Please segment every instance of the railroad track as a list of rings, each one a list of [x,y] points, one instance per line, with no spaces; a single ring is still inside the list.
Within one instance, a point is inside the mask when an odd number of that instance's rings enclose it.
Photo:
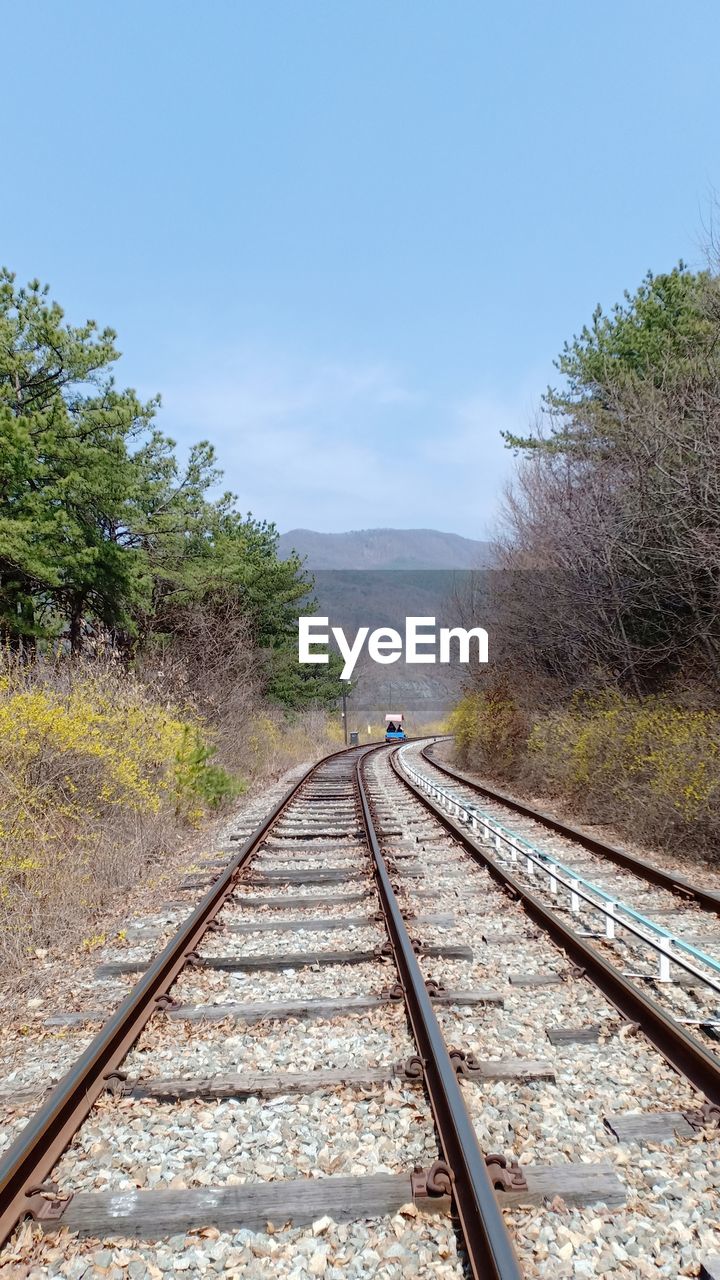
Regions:
[[[493,1188],[512,1182],[502,1160],[485,1161],[467,1116],[454,1067],[435,1019],[432,1003],[485,1000],[485,991],[446,993],[432,1001],[421,975],[416,944],[408,934],[377,840],[361,773],[363,752],[328,758],[278,807],[218,874],[201,902],[159,957],[110,960],[98,969],[100,980],[144,971],[135,988],[12,1146],[0,1168],[3,1235],[29,1214],[46,1230],[66,1229],[105,1241],[122,1237],[150,1240],[205,1228],[227,1231],[291,1222],[297,1229],[319,1221],[392,1218],[409,1203],[425,1212],[416,1231],[418,1256],[428,1249],[426,1217],[447,1214],[452,1204],[463,1232],[463,1256],[476,1275],[517,1276],[519,1271]],[[308,1072],[237,1071],[234,1051],[221,1052],[230,1025],[272,1025],[279,1042],[286,1027],[286,1061],[309,1056],[296,1029],[299,1018],[354,1021],[352,1065],[327,1066],[327,1050]],[[319,1159],[319,1177],[272,1177],[289,1161],[253,1158],[253,1147],[262,1150],[275,1099],[285,1099],[292,1126],[342,1134],[342,1117],[358,1130],[357,1141],[334,1160],[354,1173],[333,1175],[333,1153]],[[158,1169],[154,1188],[131,1191],[154,1143],[133,1142],[131,1134],[165,1129],[175,1115],[186,1162],[198,1157],[196,1124],[207,1125],[227,1180],[214,1183],[206,1168],[195,1168],[197,1186],[172,1186],[173,1161]],[[365,1022],[386,1050],[364,1066],[357,1058]],[[440,940],[419,948],[424,955],[462,957],[469,948]],[[248,1137],[247,1158],[234,1164],[249,1175],[232,1178],[230,1149]],[[118,1180],[109,1190],[97,1158],[107,1146]],[[439,1259],[455,1252],[452,1226],[439,1233]],[[155,1023],[162,1023],[162,1044],[154,1059],[146,1044]],[[247,1103],[270,1098],[266,1120]],[[384,1139],[385,1110],[393,1109],[387,1125],[396,1143]],[[221,1026],[208,1051],[208,1027]],[[252,998],[262,973],[264,999]],[[183,1121],[177,1121],[178,1106],[191,1107]],[[160,1074],[167,1061],[175,1068],[171,1077]],[[341,972],[342,995],[331,991]],[[252,1176],[254,1164],[272,1176]],[[202,1061],[201,1078],[188,1066]],[[202,888],[195,877],[184,888]]]
[[[720,894],[600,840],[477,782],[436,756],[434,747],[408,747],[402,755],[408,777],[429,799],[479,836],[487,865],[494,866],[505,884],[542,901],[567,929],[592,942],[606,960],[620,968],[622,977],[629,978],[627,999],[639,984],[652,992],[677,1027],[691,1029],[715,1058],[720,1035]],[[718,1103],[713,1066],[706,1076],[699,1065],[695,1080]],[[657,1023],[665,1048],[682,1054],[682,1039]],[[576,949],[576,957],[582,962],[585,956]]]
[[[720,916],[720,889],[698,885],[674,869],[666,869],[636,855],[623,848],[603,840],[587,831],[567,823],[512,796],[481,783],[437,756],[437,739],[431,745],[422,747],[420,753],[423,759],[439,773],[467,787],[474,795],[486,797],[501,815],[511,816],[518,832],[522,833],[523,825],[517,826],[517,817],[528,820],[525,829],[532,834],[543,834],[547,831],[555,833],[571,846],[581,849],[587,855],[597,854],[601,861],[593,866],[613,863],[630,871],[640,880],[668,890],[685,901],[694,903]]]
[[[713,1120],[684,1063],[684,1078],[668,1070],[657,1049],[558,948],[476,859],[465,826],[414,793],[392,753],[362,749],[323,760],[240,847],[223,853],[178,892],[205,894],[169,944],[153,959],[146,948],[104,961],[97,981],[128,983],[128,997],[22,1132],[0,1164],[0,1201],[6,1265],[15,1266],[23,1253],[17,1225],[30,1213],[54,1248],[54,1261],[37,1275],[109,1275],[119,1248],[134,1277],[169,1274],[451,1276],[666,1274],[710,1258],[717,1170],[711,1167]],[[671,1225],[684,1214],[686,1242]]]

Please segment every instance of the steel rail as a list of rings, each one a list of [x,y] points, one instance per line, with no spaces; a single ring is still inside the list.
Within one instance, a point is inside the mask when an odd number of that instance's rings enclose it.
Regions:
[[[563,822],[544,811],[536,809],[519,799],[480,783],[461,771],[444,762],[439,762],[430,752],[430,744],[420,751],[424,759],[441,772],[474,790],[528,818],[533,819],[547,828],[581,845],[589,851],[600,855],[633,872],[647,881],[693,901],[705,909],[720,914],[720,892],[702,887],[673,872],[666,871],[618,846],[606,842],[582,829]]]
[[[48,1206],[41,1195],[43,1182],[102,1093],[106,1091],[114,1073],[154,1013],[168,1000],[168,992],[215,916],[234,891],[239,874],[255,852],[265,835],[318,769],[330,759],[346,754],[346,748],[330,753],[310,767],[257,826],[150,967],[41,1106],[0,1161],[0,1246],[4,1243],[20,1221],[28,1215],[40,1216]],[[358,750],[352,746],[347,754]]]
[[[670,949],[675,945],[720,975],[720,963],[716,959],[637,911],[622,900],[609,893],[524,838],[516,835],[478,808],[447,791],[404,760],[402,747],[398,755],[405,773],[456,811],[456,816],[464,812],[471,828],[481,827],[492,836],[497,850],[500,842],[511,850],[511,859],[519,856],[527,862],[527,870],[533,875],[535,866],[554,883],[553,894],[559,884],[574,898],[580,900],[612,922],[612,926],[620,928],[661,955],[665,962],[674,964],[720,995],[720,983],[696,968]],[[625,921],[614,914],[617,909],[631,918]],[[638,924],[655,936],[648,936]]]
[[[397,900],[375,830],[371,805],[364,777],[365,760],[374,748],[365,751],[356,763],[356,776],[362,814],[373,861],[378,892],[414,1038],[423,1060],[424,1078],[445,1160],[451,1171],[453,1204],[458,1215],[473,1276],[497,1280],[520,1280],[522,1273],[471,1121],[464,1103],[459,1083],[440,1027],[437,1021],[420,967]]]
[[[476,862],[485,867],[504,890],[521,903],[528,914],[594,983],[626,1018],[637,1023],[670,1065],[704,1093],[709,1102],[720,1106],[720,1062],[693,1036],[662,1010],[658,1004],[640,990],[583,938],[572,929],[534,893],[474,841],[451,816],[442,812],[402,771],[397,763],[397,748],[390,756],[391,767],[404,786],[420,801],[457,840]]]

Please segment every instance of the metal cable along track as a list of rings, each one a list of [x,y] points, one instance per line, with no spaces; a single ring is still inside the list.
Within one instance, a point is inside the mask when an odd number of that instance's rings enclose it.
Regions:
[[[451,833],[475,861],[487,868],[495,880],[516,900],[520,901],[528,914],[553,939],[629,1021],[636,1022],[670,1065],[700,1089],[713,1106],[720,1106],[720,1062],[703,1045],[600,954],[598,950],[572,929],[515,875],[491,856],[487,849],[472,840],[463,824],[446,813],[405,774],[398,760],[401,749],[395,748],[389,760],[398,778]],[[430,756],[426,756],[430,763],[438,767]]]
[[[626,850],[606,842],[575,826],[567,824],[547,813],[537,809],[504,792],[492,789],[446,763],[435,758],[430,745],[421,750],[421,755],[438,771],[522,815],[534,820],[560,835],[609,860],[633,872],[651,883],[664,888],[710,911],[720,914],[720,893],[694,884],[683,877],[667,871],[631,854]]]
[[[659,982],[669,982],[671,963],[720,996],[720,962],[697,946],[638,911],[616,895],[610,893],[546,851],[533,844],[527,837],[518,835],[465,799],[446,790],[408,764],[402,756],[403,771],[450,812],[468,822],[472,830],[482,830],[483,837],[517,864],[518,859],[525,862],[527,873],[533,876],[539,874],[548,876],[550,893],[556,901],[560,886],[571,894],[571,912],[579,913],[581,902],[604,917],[606,939],[616,938],[616,927],[660,954]],[[687,955],[710,971],[703,972],[687,960]]]
[[[60,1225],[67,1200],[42,1184],[98,1100],[118,1076],[118,1068],[154,1013],[172,1003],[168,992],[224,904],[234,892],[246,864],[293,799],[326,762],[347,752],[334,752],[310,768],[248,838],[182,926],[41,1107],[0,1161],[0,1246],[24,1217],[31,1216],[48,1224]],[[439,1024],[379,846],[363,774],[364,759],[383,745],[349,749],[355,760],[355,785],[371,854],[391,955],[398,973],[398,995],[402,997],[419,1054],[417,1065],[428,1093],[444,1158],[421,1176],[420,1194],[449,1195],[462,1232],[472,1275],[495,1280],[521,1280],[522,1273],[495,1192],[505,1184],[498,1157],[484,1157],[480,1149]]]

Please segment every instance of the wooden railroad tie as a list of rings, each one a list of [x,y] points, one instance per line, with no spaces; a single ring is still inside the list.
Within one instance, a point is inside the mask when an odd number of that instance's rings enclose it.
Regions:
[[[328,931],[369,927],[376,923],[375,919],[367,914],[342,918],[335,917],[325,918],[271,920],[265,917],[259,920],[237,923],[220,921],[223,929],[230,933],[243,934],[251,934],[257,932],[283,932]],[[455,916],[438,914],[429,914],[414,917],[414,924],[431,924],[447,927],[451,927],[457,923]]]
[[[353,951],[327,951],[287,953],[283,955],[192,956],[193,967],[235,972],[279,971],[296,968],[371,963],[380,958],[377,950],[357,950]],[[97,977],[102,978],[144,971],[149,967],[151,960],[110,961],[96,968]],[[429,944],[422,947],[420,954],[431,957],[473,960],[471,947],[449,944]]]
[[[386,994],[368,994],[338,998],[311,998],[280,1002],[239,1003],[198,1006],[174,1006],[167,1009],[168,1016],[174,1019],[193,1021],[219,1021],[227,1019],[248,1023],[289,1018],[311,1018],[324,1019],[380,1008],[392,1003],[402,1008],[402,1002]],[[437,1004],[470,1007],[487,1004],[502,1006],[503,1000],[498,993],[485,989],[463,991],[447,991],[431,998]]]
[[[132,1078],[121,1072],[112,1073],[111,1092],[124,1098],[166,1101],[236,1099],[308,1094],[318,1091],[350,1088],[369,1092],[383,1085],[398,1082],[410,1087],[422,1085],[423,1076],[419,1059],[411,1058],[408,1063],[399,1062],[376,1068],[320,1069],[303,1072],[267,1073],[249,1070],[199,1078]],[[554,1070],[549,1062],[514,1058],[478,1062],[476,1069],[462,1077],[470,1082],[502,1080],[555,1080]],[[58,1082],[53,1080],[46,1085],[0,1090],[0,1106],[14,1108],[35,1102]]]
[[[555,1045],[582,1043],[598,1043],[601,1028],[597,1025],[575,1028],[557,1027],[546,1028],[546,1034],[551,1043]]]
[[[620,1142],[655,1143],[673,1143],[679,1138],[698,1137],[711,1132],[716,1132],[720,1127],[720,1108],[706,1103],[701,1107],[684,1111],[651,1111],[613,1114],[604,1118],[603,1124]]]
[[[549,973],[545,974],[517,974],[508,976],[508,981],[512,986],[523,987],[535,987],[557,985],[562,984],[566,979],[566,975],[561,973]]]
[[[328,883],[348,883],[369,877],[371,869],[369,862],[366,868],[341,868],[337,867],[317,870],[290,869],[284,870],[267,870],[260,873],[242,877],[242,887],[262,887],[279,883],[317,885]],[[182,891],[208,887],[215,882],[218,876],[208,875],[192,875],[185,878],[178,887]]]
[[[78,1192],[63,1205],[55,1201],[49,1217],[40,1212],[39,1220],[44,1230],[55,1231],[60,1225],[83,1236],[122,1236],[145,1240],[154,1240],[209,1227],[235,1232],[240,1228],[265,1231],[267,1224],[305,1226],[326,1215],[338,1222],[391,1216],[412,1202],[423,1211],[447,1216],[451,1208],[450,1196],[419,1194],[411,1174],[405,1173],[350,1177],[330,1176],[181,1190],[157,1190]],[[570,1164],[562,1166],[523,1166],[526,1188],[519,1191],[498,1190],[496,1194],[503,1205],[536,1205],[559,1196],[569,1205],[603,1204],[611,1208],[625,1202],[625,1188],[610,1165]]]
[[[377,1068],[321,1069],[304,1072],[287,1072],[272,1074],[254,1071],[244,1071],[200,1079],[125,1078],[121,1080],[119,1091],[125,1097],[167,1100],[204,1099],[282,1096],[288,1094],[306,1094],[321,1090],[347,1087],[368,1090],[397,1081],[410,1085],[423,1083],[420,1068],[412,1069],[419,1059],[411,1058],[408,1064],[400,1062]],[[472,1082],[495,1080],[551,1080],[555,1078],[552,1066],[546,1062],[513,1058],[479,1062],[467,1079]]]
[[[281,1020],[287,1018],[323,1019],[352,1014],[394,1005],[402,1009],[402,1001],[387,993],[339,997],[297,999],[292,1001],[206,1005],[182,1005],[172,1002],[163,1010],[170,1018],[191,1021],[221,1021],[226,1019],[253,1024],[266,1020]],[[473,1007],[479,1005],[503,1006],[503,997],[491,989],[480,988],[465,990],[444,990],[430,996],[434,1003],[462,1007]],[[48,1028],[74,1026],[106,1021],[109,1010],[90,1009],[49,1015],[42,1024]]]
[[[356,904],[370,900],[374,901],[374,897],[368,892],[356,892],[347,894],[333,895],[279,896],[259,896],[247,897],[240,895],[233,895],[227,905],[234,908],[252,909],[263,906],[275,909],[318,908],[328,906]]]

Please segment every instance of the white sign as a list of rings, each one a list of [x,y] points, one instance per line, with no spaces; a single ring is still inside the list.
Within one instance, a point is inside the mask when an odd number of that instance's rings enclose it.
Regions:
[[[397,662],[402,655],[408,664],[449,664],[453,659],[453,646],[455,659],[466,664],[471,660],[471,641],[476,641],[476,662],[488,663],[488,634],[484,628],[436,628],[436,619],[432,617],[406,617],[404,637],[396,629],[380,628],[371,632],[369,627],[360,627],[350,643],[341,627],[329,627],[328,617],[305,617],[298,619],[298,661],[302,664],[327,664],[329,660],[328,646],[332,635],[345,662],[340,679],[349,681],[365,645],[371,659],[382,666]]]

